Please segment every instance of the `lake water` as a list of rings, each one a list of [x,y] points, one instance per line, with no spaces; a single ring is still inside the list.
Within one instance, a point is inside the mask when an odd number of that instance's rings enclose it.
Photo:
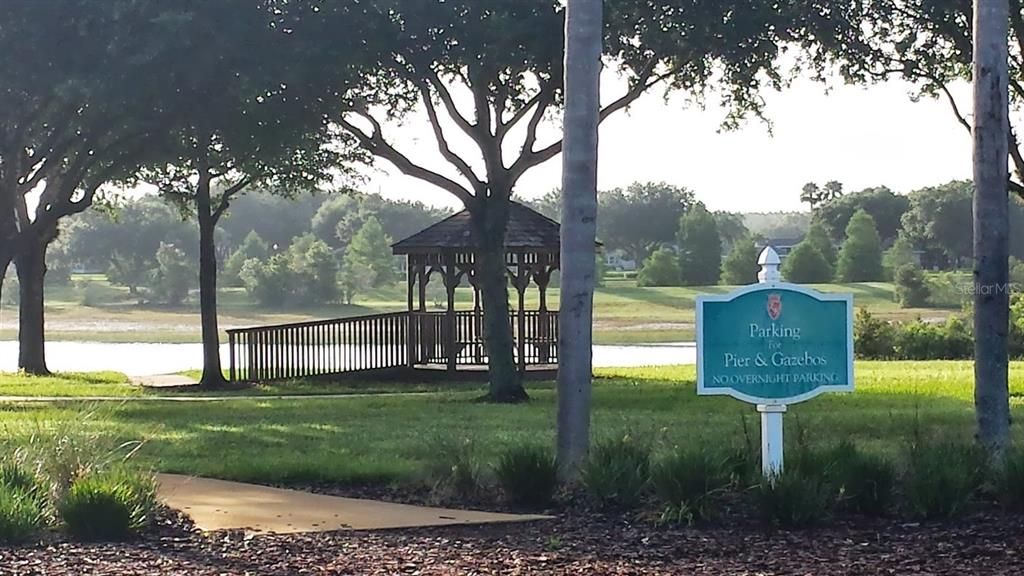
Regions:
[[[147,375],[173,373],[201,367],[201,345],[197,343],[181,344],[129,343],[49,342],[47,346],[47,357],[49,368],[55,371],[91,371],[110,370],[132,375]],[[666,344],[617,346],[598,345],[593,348],[594,367],[621,367],[694,364],[696,360],[696,349],[692,342]],[[0,341],[0,371],[16,371],[18,347],[16,341]],[[221,354],[227,367],[227,347],[222,345]]]

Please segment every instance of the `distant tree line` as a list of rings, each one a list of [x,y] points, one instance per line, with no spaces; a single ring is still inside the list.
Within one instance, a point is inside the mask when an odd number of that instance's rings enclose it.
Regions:
[[[357,294],[396,280],[396,262],[390,251],[390,244],[441,219],[448,213],[416,202],[398,201],[352,191],[333,194],[306,194],[292,200],[259,191],[236,199],[231,214],[216,226],[220,283],[228,287],[243,287],[255,301],[265,306],[310,305],[337,302],[351,303]],[[124,287],[141,302],[176,306],[184,303],[198,286],[198,231],[177,206],[154,194],[111,201],[103,209],[88,211],[66,221],[46,254],[47,282],[56,285],[70,283],[72,270],[104,273],[111,284]],[[5,293],[8,302],[17,302],[16,291]]]

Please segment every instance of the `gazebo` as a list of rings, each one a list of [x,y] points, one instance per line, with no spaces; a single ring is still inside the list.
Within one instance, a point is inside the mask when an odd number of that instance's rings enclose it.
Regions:
[[[392,245],[393,253],[407,258],[408,347],[409,367],[442,368],[453,373],[462,367],[473,368],[487,366],[487,353],[483,331],[483,310],[476,273],[476,246],[473,238],[469,210],[464,210]],[[557,338],[558,312],[547,307],[547,291],[553,272],[559,268],[560,235],[558,223],[524,205],[513,202],[510,206],[505,242],[507,279],[517,298],[511,305],[510,319],[514,337],[516,362],[521,372],[533,368],[552,369],[557,362]],[[443,284],[447,300],[443,309],[427,310],[427,287],[432,280]],[[472,289],[472,305],[461,310],[457,308],[456,291],[461,286]],[[531,284],[536,288],[538,296],[536,309],[528,310],[526,296]]]

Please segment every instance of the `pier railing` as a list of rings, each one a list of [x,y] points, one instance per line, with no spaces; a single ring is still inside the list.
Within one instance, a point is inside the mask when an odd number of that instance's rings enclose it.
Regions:
[[[399,312],[228,330],[229,380],[259,382],[403,368],[413,369],[424,366],[444,366],[451,370],[466,366],[486,365],[488,358],[485,342],[482,314],[471,311],[431,312]],[[514,355],[520,369],[533,365],[552,365],[557,363],[558,312],[554,311],[526,311],[521,314],[513,311],[510,317],[515,342]]]

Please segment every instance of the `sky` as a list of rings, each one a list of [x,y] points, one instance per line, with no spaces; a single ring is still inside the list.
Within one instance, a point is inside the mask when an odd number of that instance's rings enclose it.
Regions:
[[[828,86],[802,78],[781,92],[763,92],[770,125],[753,117],[736,130],[724,131],[719,127],[727,112],[711,97],[703,109],[675,96],[666,101],[658,90],[641,97],[632,107],[608,118],[600,128],[598,189],[621,188],[635,181],[663,181],[691,189],[710,209],[745,212],[807,210],[799,201],[800,188],[806,183],[839,180],[848,192],[882,184],[901,192],[971,176],[971,138],[955,119],[947,100],[926,99],[916,102],[911,100],[912,87],[896,80],[863,88],[838,84]],[[419,200],[432,205],[459,206],[449,193],[405,175],[379,159],[361,188],[393,198]],[[432,132],[424,114],[407,118],[402,124],[385,125],[384,137],[416,161],[453,176],[435,149]],[[561,156],[528,171],[516,186],[516,194],[524,199],[539,196],[560,185]],[[615,77],[607,74],[602,79],[602,101],[606,102],[624,90]],[[544,122],[537,149],[554,139],[560,128],[558,117]],[[966,83],[951,87],[961,109],[970,110],[970,87]],[[473,152],[457,136],[456,127],[447,126],[457,152]],[[522,135],[509,135],[518,143]]]

